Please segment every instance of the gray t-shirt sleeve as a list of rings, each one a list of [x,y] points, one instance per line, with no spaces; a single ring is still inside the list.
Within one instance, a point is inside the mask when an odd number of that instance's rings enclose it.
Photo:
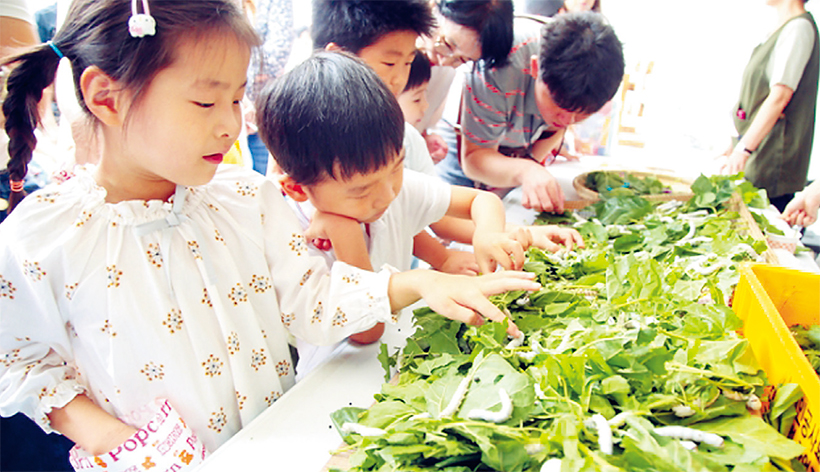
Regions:
[[[796,90],[814,46],[814,32],[811,23],[807,20],[802,18],[790,22],[784,27],[779,36],[773,53],[767,66],[770,80],[770,87],[779,84],[789,87],[792,91]]]

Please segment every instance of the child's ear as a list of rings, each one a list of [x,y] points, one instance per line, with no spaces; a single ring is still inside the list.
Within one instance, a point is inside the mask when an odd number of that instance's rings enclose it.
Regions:
[[[115,126],[123,124],[128,110],[126,102],[126,94],[116,81],[106,74],[98,66],[90,66],[83,71],[80,80],[80,85],[84,102],[90,112],[106,125]]]
[[[303,202],[308,200],[308,196],[303,185],[298,183],[288,175],[284,174],[278,175],[278,180],[280,187],[289,197],[298,202]]]
[[[530,59],[531,61],[530,68],[530,72],[533,79],[538,80],[538,71],[539,73],[538,64],[538,58],[536,55],[532,55]]]

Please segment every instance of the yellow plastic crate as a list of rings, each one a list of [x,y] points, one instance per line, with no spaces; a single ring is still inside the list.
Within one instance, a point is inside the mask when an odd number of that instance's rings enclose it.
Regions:
[[[744,336],[748,339],[757,359],[772,384],[795,383],[800,385],[804,393],[804,399],[798,406],[798,412],[793,430],[793,439],[806,447],[807,451],[799,460],[812,472],[820,472],[820,380],[787,327],[797,324],[806,325],[820,324],[820,275],[764,264],[750,264],[740,267],[741,276],[733,301],[733,310],[744,322]]]

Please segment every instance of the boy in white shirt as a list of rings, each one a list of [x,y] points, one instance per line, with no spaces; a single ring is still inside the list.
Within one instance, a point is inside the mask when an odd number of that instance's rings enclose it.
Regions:
[[[403,118],[397,100],[373,71],[355,57],[341,53],[319,53],[264,89],[257,103],[261,137],[283,171],[279,179],[282,190],[299,205],[296,210],[303,215],[303,225],[309,225],[305,235],[321,249],[333,248],[336,259],[368,270],[388,264],[401,270],[409,269],[414,235],[445,215],[471,220],[474,225],[472,240],[478,264],[484,273],[494,272],[498,264],[507,269],[520,269],[524,261],[524,251],[532,242],[534,233],[523,227],[507,233],[503,204],[493,193],[462,187],[450,186],[434,177],[404,169]],[[534,235],[544,247],[544,239],[563,241],[569,246],[583,243],[575,230],[539,227]],[[378,329],[353,340],[372,343],[382,333]],[[300,344],[300,357],[312,348]],[[310,207],[300,206],[309,201]]]

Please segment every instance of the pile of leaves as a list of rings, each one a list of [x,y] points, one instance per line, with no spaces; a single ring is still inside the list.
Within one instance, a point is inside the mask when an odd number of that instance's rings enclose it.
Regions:
[[[603,195],[621,196],[628,195],[650,195],[666,193],[670,193],[671,189],[663,184],[660,180],[651,176],[641,177],[631,173],[614,171],[595,171],[587,174],[584,186]]]
[[[792,334],[806,356],[813,369],[820,375],[820,325],[802,326],[804,325],[795,325],[790,328]]]
[[[701,178],[692,186],[696,196],[686,203],[654,204],[635,196],[610,197],[596,204],[592,219],[576,218],[575,225],[584,235],[588,248],[570,254],[550,254],[531,247],[524,269],[536,273],[544,288],[537,293],[511,292],[493,298],[525,334],[524,339],[508,340],[503,322],[471,327],[439,317],[428,309],[416,310],[416,330],[401,353],[389,353],[383,344],[380,358],[389,376],[391,366],[399,370],[395,381],[384,385],[370,409],[351,407],[334,412],[333,419],[349,446],[351,471],[588,471],[735,471],[804,470],[796,459],[804,448],[785,437],[802,394],[795,385],[780,386],[774,395],[765,396],[766,379],[745,339],[736,333],[742,324],[725,302],[738,280],[737,264],[754,259],[766,248],[746,235],[736,213],[727,207],[728,198],[737,191],[749,205],[761,197],[756,191],[727,178]],[[683,441],[660,434],[664,426],[691,427]],[[703,433],[718,435],[719,443],[708,444]],[[511,408],[508,415],[487,421]]]

